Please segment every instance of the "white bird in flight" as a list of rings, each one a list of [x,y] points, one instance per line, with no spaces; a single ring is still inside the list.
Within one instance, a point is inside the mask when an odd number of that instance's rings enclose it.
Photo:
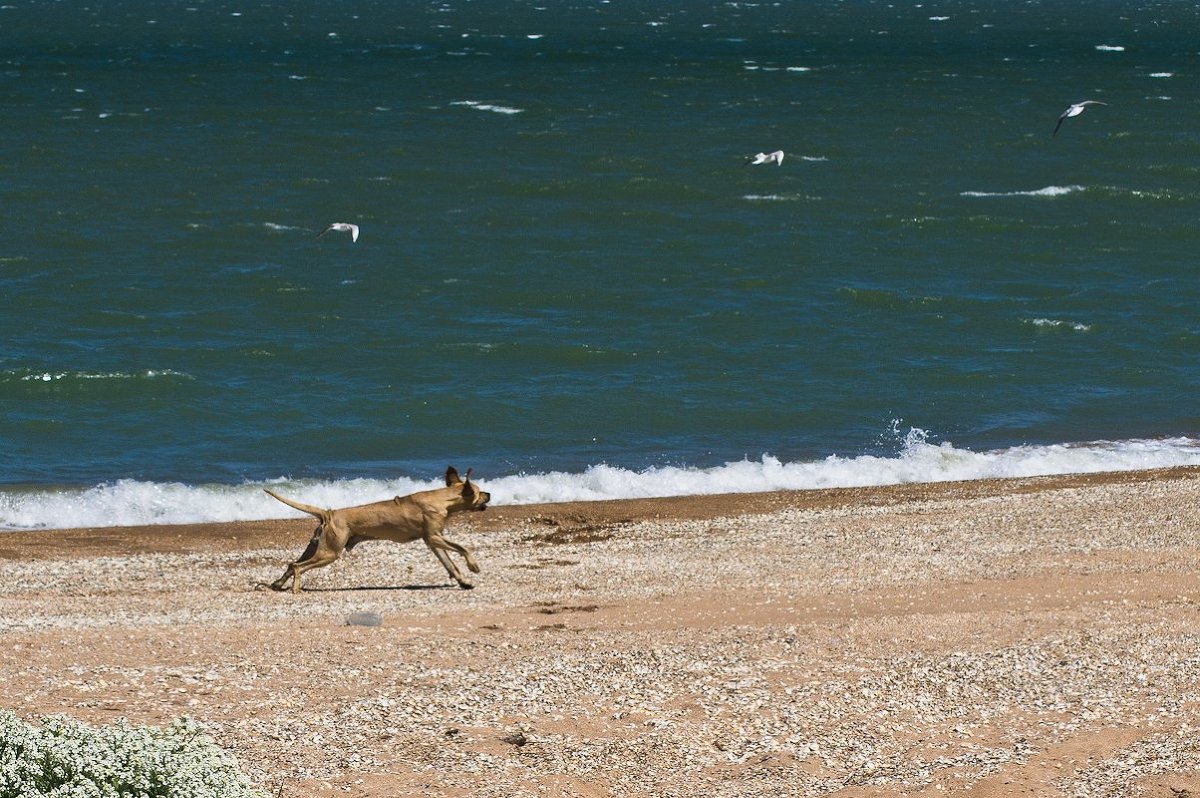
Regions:
[[[757,165],[767,163],[773,163],[777,165],[781,165],[784,158],[784,153],[781,149],[770,153],[765,153],[759,152],[747,161],[745,165]]]
[[[1083,113],[1086,107],[1090,105],[1108,105],[1105,102],[1093,100],[1087,100],[1077,103],[1071,104],[1059,117],[1052,136],[1056,135],[1064,120],[1068,118],[1077,116]]]
[[[356,224],[341,222],[336,222],[331,224],[318,234],[316,238],[320,238],[330,231],[349,232],[351,236],[352,242],[356,242],[359,235],[359,228]]]

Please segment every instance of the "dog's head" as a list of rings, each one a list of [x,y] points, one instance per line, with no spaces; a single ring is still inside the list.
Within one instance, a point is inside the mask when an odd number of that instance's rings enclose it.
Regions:
[[[456,470],[451,466],[446,470],[445,479],[448,488],[459,488],[463,506],[459,509],[475,511],[485,510],[490,499],[490,493],[482,490],[470,481],[471,469],[468,469],[465,481],[460,478]]]

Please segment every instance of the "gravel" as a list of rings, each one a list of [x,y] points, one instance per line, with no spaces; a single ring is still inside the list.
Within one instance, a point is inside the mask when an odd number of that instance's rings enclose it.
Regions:
[[[281,795],[614,796],[949,794],[976,789],[1069,796],[1168,795],[1200,790],[1200,638],[1195,580],[1198,479],[1187,470],[1101,484],[1013,482],[985,492],[931,487],[884,501],[871,489],[842,504],[797,501],[794,506],[704,518],[618,517],[610,521],[548,522],[536,510],[483,532],[466,524],[450,535],[473,548],[483,568],[473,592],[456,589],[424,546],[367,543],[331,567],[309,573],[300,596],[261,590],[303,546],[299,537],[287,546],[0,559],[0,671],[3,706],[25,716],[61,712],[95,723],[122,717],[159,726],[184,713],[203,722],[258,783]]]

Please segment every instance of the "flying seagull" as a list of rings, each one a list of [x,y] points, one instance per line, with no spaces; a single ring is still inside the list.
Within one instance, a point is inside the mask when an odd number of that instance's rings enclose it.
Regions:
[[[1093,100],[1088,100],[1077,103],[1071,104],[1059,117],[1052,136],[1056,135],[1064,120],[1068,118],[1077,116],[1083,113],[1086,107],[1090,105],[1108,105],[1105,102]]]
[[[341,222],[336,222],[331,224],[318,234],[316,238],[320,238],[330,231],[349,232],[351,236],[352,242],[356,242],[359,235],[359,228],[356,224]]]
[[[784,158],[784,152],[779,150],[769,153],[765,153],[759,152],[746,161],[746,165],[756,165],[768,163],[773,163],[777,165],[781,165]]]

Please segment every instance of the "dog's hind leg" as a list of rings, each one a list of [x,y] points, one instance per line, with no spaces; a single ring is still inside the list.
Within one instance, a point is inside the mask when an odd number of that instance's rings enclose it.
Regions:
[[[298,578],[295,573],[295,566],[311,558],[316,552],[321,540],[322,534],[324,530],[324,525],[322,524],[317,526],[306,548],[297,560],[287,566],[284,573],[281,577],[271,584],[272,589],[278,591],[282,591],[285,587],[289,578],[296,578],[298,583]]]
[[[319,545],[316,552],[312,556],[295,561],[288,565],[283,575],[271,585],[272,589],[279,591],[284,590],[289,578],[292,579],[291,591],[298,594],[301,589],[300,575],[309,570],[327,565],[335,561],[338,557],[338,553]]]
[[[306,560],[314,555],[319,545],[324,529],[324,525],[320,524],[315,530],[306,548],[297,560],[298,562]]]
[[[283,576],[271,583],[271,590],[282,590],[287,587],[288,580],[295,580],[294,584],[300,584],[300,577],[295,575],[295,563],[288,563],[287,569],[283,569]]]
[[[301,587],[300,576],[306,571],[327,565],[337,560],[345,546],[347,535],[345,530],[332,523],[319,526],[304,552],[299,559],[289,564],[283,575],[271,585],[274,590],[283,590],[290,576],[292,580],[291,591],[299,594]]]

